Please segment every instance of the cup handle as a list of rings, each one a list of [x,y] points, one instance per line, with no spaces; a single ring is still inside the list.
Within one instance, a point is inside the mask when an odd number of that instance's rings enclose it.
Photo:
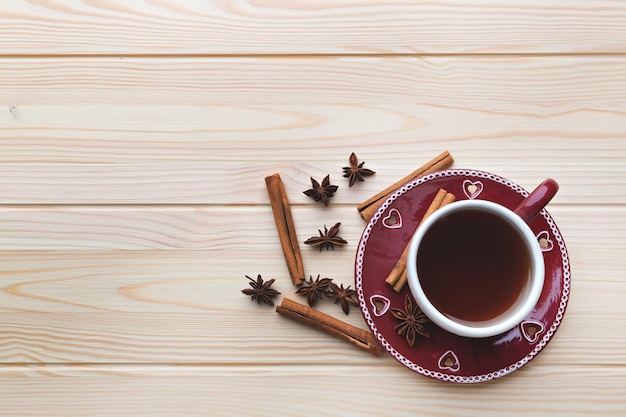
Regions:
[[[535,188],[513,211],[527,223],[531,222],[556,194],[559,188],[558,184],[555,180],[548,178]]]

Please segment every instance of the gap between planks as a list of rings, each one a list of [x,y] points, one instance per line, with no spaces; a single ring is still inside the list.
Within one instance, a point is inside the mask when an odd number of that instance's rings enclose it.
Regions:
[[[250,370],[267,371],[273,370],[278,367],[283,368],[311,368],[323,374],[328,371],[337,372],[337,368],[391,368],[401,365],[392,360],[381,360],[377,362],[359,363],[360,362],[336,364],[330,363],[296,363],[274,362],[263,360],[263,363],[179,363],[173,362],[169,363],[163,362],[138,363],[110,362],[105,363],[73,362],[60,362],[44,363],[34,362],[12,363],[0,362],[0,376],[5,372],[13,372],[17,370],[32,372],[61,369],[84,371],[106,371],[118,368],[125,371],[132,372],[135,368],[140,371],[145,371],[147,367],[155,371],[175,372],[175,370],[182,369],[200,372],[208,368],[219,370],[239,370],[245,372]],[[585,368],[601,368],[626,369],[626,364],[618,364],[576,363],[574,367]],[[542,363],[540,367],[572,368],[572,363]],[[384,351],[383,356],[389,356]]]
[[[246,53],[239,54],[235,53],[228,54],[224,53],[205,53],[161,54],[124,53],[116,54],[109,53],[97,54],[66,53],[52,54],[0,54],[0,59],[45,59],[68,58],[148,58],[184,59],[189,58],[238,58],[247,59],[251,58],[268,59],[280,59],[303,58],[309,57],[314,58],[398,58],[411,57],[416,58],[423,57],[492,58],[501,57],[505,58],[554,57],[595,57],[620,58],[626,56],[626,52],[583,52],[579,53],[565,52],[536,52],[520,53],[498,52],[456,53],[352,53],[304,53],[287,53],[283,54],[269,53],[258,53],[254,54]]]

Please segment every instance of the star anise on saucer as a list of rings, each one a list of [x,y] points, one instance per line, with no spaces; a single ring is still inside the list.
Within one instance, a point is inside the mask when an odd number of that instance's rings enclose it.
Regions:
[[[343,312],[347,315],[349,314],[350,305],[358,306],[355,290],[351,289],[349,285],[345,289],[343,284],[337,285],[335,283],[331,283],[327,294],[329,298],[333,298],[335,299],[334,303],[336,304],[340,301]]]
[[[364,181],[364,177],[370,176],[375,174],[375,172],[367,168],[363,168],[364,162],[359,163],[356,155],[353,151],[349,158],[350,167],[343,167],[344,177],[349,179],[349,189],[358,181]]]
[[[326,295],[330,285],[332,282],[332,278],[324,278],[320,279],[320,275],[318,273],[317,279],[314,281],[311,275],[310,279],[304,281],[302,286],[295,292],[307,298],[307,302],[311,307],[314,306],[317,301],[322,298]]]
[[[319,236],[313,236],[307,239],[304,243],[307,245],[315,246],[319,247],[321,253],[323,248],[330,249],[334,249],[335,246],[343,246],[349,243],[338,235],[339,230],[341,223],[339,222],[332,226],[329,231],[324,224],[324,232],[318,229]]]
[[[329,200],[337,190],[338,186],[330,184],[330,179],[328,174],[323,180],[321,184],[311,177],[312,188],[305,191],[303,193],[308,196],[314,199],[315,202],[321,201],[327,207],[329,203]]]
[[[252,301],[256,300],[258,304],[265,303],[271,306],[275,305],[272,298],[280,294],[277,290],[270,288],[275,281],[275,279],[271,279],[265,283],[260,274],[259,274],[256,281],[252,278],[246,275],[246,277],[250,280],[249,284],[251,288],[247,288],[240,291],[247,295],[251,296]]]
[[[414,307],[411,297],[407,294],[405,300],[405,311],[400,309],[392,308],[390,310],[394,318],[395,318],[401,322],[393,328],[400,336],[404,336],[408,344],[412,347],[415,343],[415,339],[418,334],[429,339],[430,335],[423,325],[428,322],[430,322],[430,320],[422,311],[416,303]]]

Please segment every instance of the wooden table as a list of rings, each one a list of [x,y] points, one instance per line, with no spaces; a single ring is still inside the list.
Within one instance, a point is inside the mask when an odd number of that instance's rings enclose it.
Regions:
[[[207,416],[518,415],[626,415],[626,3],[619,1],[398,1],[389,6],[377,1],[46,1],[4,0],[0,8],[0,416]],[[328,276],[352,285],[354,256],[364,224],[355,206],[446,148],[456,157],[455,166],[492,171],[530,189],[547,176],[558,180],[562,188],[549,208],[567,243],[572,264],[572,293],[564,322],[547,349],[521,370],[493,382],[461,386],[434,381],[412,372],[387,355],[377,358],[341,341],[288,320],[242,296],[246,275],[274,278],[281,295],[297,299],[280,250],[263,178],[278,171],[284,180],[301,240],[340,220],[348,247],[328,252],[302,247],[307,274]],[[311,175],[319,180],[327,173],[340,188],[328,209],[303,196]],[[352,150],[377,174],[351,189],[340,175]],[[319,309],[358,327],[367,327],[357,308],[347,318],[333,303],[322,303]]]

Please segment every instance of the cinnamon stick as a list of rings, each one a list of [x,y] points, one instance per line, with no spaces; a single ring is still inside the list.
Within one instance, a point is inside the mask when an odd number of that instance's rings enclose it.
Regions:
[[[275,222],[283,253],[293,285],[300,285],[304,280],[305,275],[294,223],[291,213],[290,206],[283,184],[279,174],[274,174],[265,178],[266,185]]]
[[[377,356],[382,353],[382,349],[380,345],[373,335],[368,331],[358,328],[319,311],[284,297],[282,303],[275,309],[278,313],[284,316],[316,328],[349,342],[364,349]]]
[[[420,222],[421,223],[433,214],[436,210],[440,208],[444,199],[449,193],[444,189],[439,189],[431,203],[427,209]]]
[[[410,242],[406,246],[403,252],[385,281],[388,284],[397,292],[401,292],[407,282],[408,278],[406,267],[406,263]],[[420,224],[437,210],[454,201],[455,200],[455,196],[443,189],[439,189],[421,220]]]
[[[450,193],[447,193],[439,208],[442,208],[447,205],[455,201],[455,195]]]
[[[397,189],[406,183],[424,175],[447,168],[453,164],[454,160],[448,151],[444,151],[413,172],[357,206],[357,209],[364,220],[368,221],[374,214],[378,208],[385,200],[390,195]]]
[[[402,275],[405,271],[406,265],[406,260],[410,244],[407,244],[403,252],[386,279],[385,282],[393,287],[398,281]],[[433,213],[437,208],[439,208],[445,197],[448,193],[443,189],[439,189],[428,208],[422,219],[420,223]]]

